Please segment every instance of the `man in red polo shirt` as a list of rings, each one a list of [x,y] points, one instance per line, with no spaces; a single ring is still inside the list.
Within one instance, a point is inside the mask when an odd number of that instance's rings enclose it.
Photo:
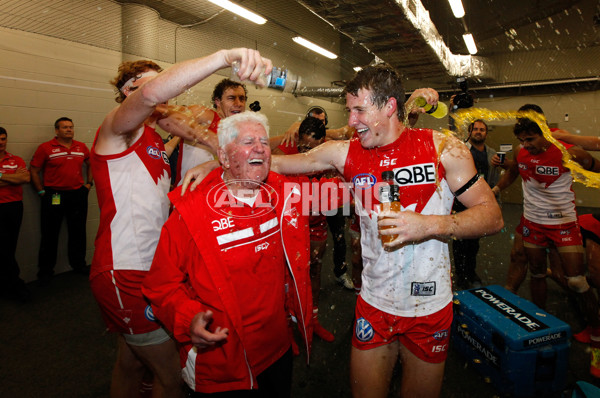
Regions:
[[[30,164],[31,168],[31,181],[41,200],[41,239],[38,262],[38,279],[46,282],[53,276],[57,253],[58,238],[63,218],[67,219],[68,235],[68,257],[71,267],[77,272],[83,274],[89,274],[89,268],[86,264],[86,225],[88,202],[88,194],[93,184],[91,170],[89,166],[89,150],[84,143],[74,140],[74,126],[72,120],[66,117],[61,117],[55,123],[55,138],[40,145],[34,154]],[[85,163],[87,171],[85,181],[83,175],[83,167]]]
[[[16,248],[23,215],[23,195],[22,184],[29,182],[30,174],[23,159],[6,151],[7,143],[7,131],[0,126],[0,254],[0,294],[5,297],[22,301],[27,301],[30,295],[23,280],[19,278],[20,271],[15,256]]]

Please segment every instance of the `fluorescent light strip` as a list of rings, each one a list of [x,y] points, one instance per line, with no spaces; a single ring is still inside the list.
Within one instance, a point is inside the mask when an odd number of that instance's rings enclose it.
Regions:
[[[261,25],[266,23],[267,21],[266,19],[253,12],[250,11],[230,1],[226,0],[207,0],[212,3],[225,9],[236,14],[253,22]]]
[[[464,35],[463,33],[463,39],[465,43],[470,54],[473,55],[477,53],[477,48],[475,44],[473,36],[469,33],[465,33]]]
[[[465,13],[463,5],[461,0],[448,0],[451,7],[453,13],[456,18],[460,18],[464,17]]]
[[[339,56],[309,41],[299,36],[297,36],[292,39],[296,42],[301,45],[330,59],[335,59]]]

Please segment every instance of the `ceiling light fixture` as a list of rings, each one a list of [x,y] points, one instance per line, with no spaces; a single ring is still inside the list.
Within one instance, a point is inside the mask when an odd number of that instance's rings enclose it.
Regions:
[[[260,25],[264,24],[268,21],[259,15],[240,6],[227,0],[207,0],[212,3],[225,9],[236,14],[253,22]]]
[[[352,69],[356,72],[357,72],[361,71],[363,68],[359,66],[357,66]]]
[[[460,18],[464,17],[465,13],[463,5],[461,0],[448,0],[451,7],[453,13],[456,18]]]
[[[293,41],[301,45],[330,59],[335,59],[339,56],[309,41],[299,36],[295,36],[297,37],[293,37]]]
[[[463,34],[463,39],[470,54],[473,55],[477,53],[477,48],[475,44],[474,39],[471,33],[467,33]]]

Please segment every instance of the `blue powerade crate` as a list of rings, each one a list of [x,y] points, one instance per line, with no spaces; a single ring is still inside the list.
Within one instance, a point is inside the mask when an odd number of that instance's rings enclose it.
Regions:
[[[569,325],[539,308],[530,302],[497,285],[461,291],[455,294],[454,307],[454,319],[451,333],[453,345],[459,352],[472,362],[481,375],[492,383],[501,394],[513,397],[545,397],[560,396],[561,391],[565,389],[571,331]]]

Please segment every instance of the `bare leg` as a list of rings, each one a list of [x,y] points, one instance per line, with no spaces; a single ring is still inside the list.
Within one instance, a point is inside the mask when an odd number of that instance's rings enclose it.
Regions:
[[[400,353],[402,364],[402,378],[401,397],[408,398],[437,398],[440,394],[443,378],[445,365],[445,361],[440,363],[429,363],[419,359],[404,346],[400,345]]]
[[[522,239],[522,235],[517,233],[514,238],[510,256],[510,262],[507,274],[506,289],[516,294],[520,286],[525,279],[527,273],[528,263]]]
[[[143,346],[129,346],[135,354],[150,370],[154,374],[153,393],[153,398],[174,397],[184,397],[183,383],[181,375],[181,370],[179,362],[179,356],[175,342],[171,339],[163,343],[157,345]]]
[[[525,249],[530,266],[531,276],[530,284],[532,301],[540,308],[545,309],[545,307],[547,296],[547,284],[546,280],[547,270],[547,260],[546,249],[542,247],[526,247]]]
[[[117,358],[112,375],[110,393],[110,398],[125,398],[136,397],[139,393],[140,388],[146,369],[143,363],[137,357],[126,343],[122,335],[119,335],[117,341]]]
[[[351,358],[350,369],[352,396],[355,398],[387,398],[389,387],[394,367],[397,361],[399,344],[398,341],[369,350],[360,350],[354,347],[351,348]]]

